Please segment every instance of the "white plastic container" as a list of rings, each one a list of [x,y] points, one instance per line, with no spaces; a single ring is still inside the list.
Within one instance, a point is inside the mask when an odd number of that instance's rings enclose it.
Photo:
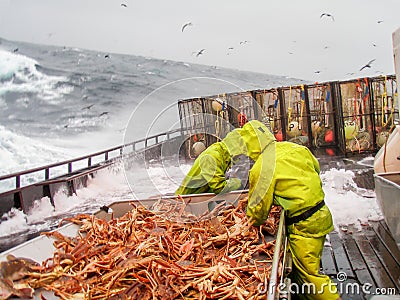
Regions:
[[[396,127],[393,131],[389,136],[386,145],[382,146],[375,156],[374,163],[374,169],[375,173],[398,172],[400,172],[400,160],[397,158],[400,157],[400,125],[396,125]]]

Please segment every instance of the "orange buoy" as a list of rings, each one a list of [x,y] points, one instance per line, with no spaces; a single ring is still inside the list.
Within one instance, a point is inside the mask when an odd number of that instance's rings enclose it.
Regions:
[[[283,135],[281,131],[279,131],[274,135],[276,139],[276,140],[280,142],[283,141]]]
[[[326,143],[332,143],[334,141],[334,137],[333,130],[327,130],[325,134],[325,138],[324,138]]]

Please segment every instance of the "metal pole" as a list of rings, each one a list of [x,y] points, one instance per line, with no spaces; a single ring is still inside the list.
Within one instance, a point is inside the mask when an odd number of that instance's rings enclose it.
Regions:
[[[267,300],[275,300],[275,296],[278,285],[279,284],[278,279],[279,260],[280,258],[283,235],[284,225],[284,220],[285,212],[286,211],[282,210],[278,229],[273,258],[271,273],[270,281],[268,287],[268,291]]]

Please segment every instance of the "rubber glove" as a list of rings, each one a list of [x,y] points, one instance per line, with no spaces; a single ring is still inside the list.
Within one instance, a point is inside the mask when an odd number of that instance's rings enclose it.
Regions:
[[[224,188],[221,192],[221,193],[225,193],[236,190],[239,190],[243,188],[241,180],[238,178],[231,178],[226,181],[226,184]]]

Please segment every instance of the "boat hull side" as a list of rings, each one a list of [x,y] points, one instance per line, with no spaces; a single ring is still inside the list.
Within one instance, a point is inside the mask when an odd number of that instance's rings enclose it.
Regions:
[[[399,223],[400,215],[400,172],[392,172],[390,173],[382,173],[374,174],[375,188],[376,196],[378,204],[380,207],[384,216],[385,221],[398,246],[400,246],[400,221]]]

